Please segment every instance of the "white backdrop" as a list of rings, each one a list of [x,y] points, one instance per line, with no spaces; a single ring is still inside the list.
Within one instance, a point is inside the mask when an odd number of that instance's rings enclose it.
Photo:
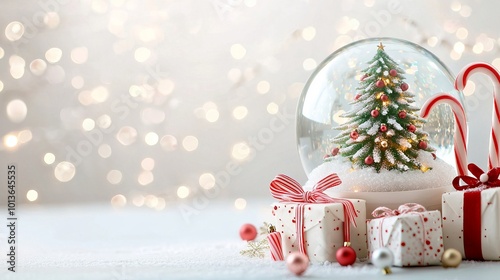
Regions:
[[[240,0],[168,1],[115,0],[55,0],[21,1],[1,1],[0,70],[1,146],[0,169],[13,162],[18,168],[18,201],[33,204],[105,201],[115,206],[149,207],[161,210],[178,202],[190,209],[201,209],[213,199],[228,199],[240,209],[255,196],[268,196],[268,183],[278,173],[287,173],[301,182],[306,180],[296,149],[295,136],[295,111],[302,88],[317,64],[338,48],[357,39],[381,36],[396,37],[420,44],[438,56],[455,74],[469,62],[484,61],[500,67],[498,20],[499,3],[476,0],[464,1],[274,1]],[[469,159],[485,168],[492,106],[491,82],[484,77],[474,76],[475,86],[467,88],[465,100],[470,126]],[[1,191],[0,203],[5,204],[5,192]]]

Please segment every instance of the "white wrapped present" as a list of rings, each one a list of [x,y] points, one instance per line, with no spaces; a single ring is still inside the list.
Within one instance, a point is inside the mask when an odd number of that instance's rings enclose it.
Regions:
[[[278,175],[271,184],[271,191],[274,197],[281,201],[272,205],[275,218],[275,224],[277,231],[281,233],[282,248],[284,257],[293,252],[298,251],[306,253],[311,261],[315,263],[330,262],[336,262],[336,251],[343,246],[345,242],[350,242],[350,246],[354,249],[358,258],[365,258],[367,254],[366,239],[366,228],[364,224],[366,219],[365,210],[365,200],[340,199],[332,198],[322,192],[325,189],[341,183],[335,173],[319,182],[311,192],[305,192],[296,181],[285,175]]]
[[[500,180],[497,179],[500,172],[500,168],[494,168],[487,173],[485,173],[474,164],[469,164],[469,169],[476,178],[469,176],[457,176],[453,182],[454,187],[461,191],[444,193],[442,197],[443,225],[443,235],[445,248],[453,248],[458,250],[462,255],[464,259],[477,260],[500,260]],[[466,184],[461,186],[459,180],[463,180]]]
[[[375,250],[381,247],[387,247],[394,253],[394,266],[418,266],[439,265],[444,250],[441,221],[441,215],[439,211],[426,211],[424,207],[418,204],[409,203],[400,206],[398,209],[394,210],[384,207],[377,208],[373,213],[374,217],[379,217],[379,218],[368,220],[367,225],[368,255],[370,256]]]

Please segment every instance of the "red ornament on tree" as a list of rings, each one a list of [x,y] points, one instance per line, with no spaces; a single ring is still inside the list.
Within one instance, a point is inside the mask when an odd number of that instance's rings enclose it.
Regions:
[[[336,258],[339,264],[343,266],[346,266],[354,264],[356,260],[356,254],[354,249],[348,246],[344,246],[344,247],[338,249],[336,253]]]
[[[408,131],[413,133],[414,132],[416,131],[416,126],[412,124],[411,123],[408,127]]]
[[[373,164],[374,160],[372,156],[367,156],[364,161],[365,163],[365,164],[369,165]]]
[[[427,149],[428,144],[426,144],[428,143],[424,141],[420,141],[418,145],[419,148],[423,150]]]
[[[353,130],[350,134],[350,138],[354,140],[356,140],[358,138],[359,134],[356,130]]]
[[[360,80],[363,81],[369,76],[366,74],[364,74],[361,78]]]
[[[402,83],[400,87],[402,88],[400,89],[404,91],[408,90],[409,87],[407,83]]]
[[[357,94],[354,98],[354,100],[358,100],[361,96],[361,94]]]
[[[378,80],[376,83],[376,87],[381,88],[382,88],[386,85],[385,84],[383,80]]]
[[[380,99],[384,102],[388,101],[389,99],[389,98],[386,94],[382,94],[380,97]]]
[[[406,111],[400,111],[398,114],[399,118],[403,119],[406,118],[407,115]]]
[[[379,110],[375,109],[371,111],[371,116],[375,118],[379,116]]]
[[[386,132],[387,130],[387,125],[385,124],[381,124],[380,129],[381,132]]]
[[[247,223],[248,224],[243,224],[240,228],[239,234],[240,234],[241,239],[248,241],[254,240],[257,236],[257,230],[255,226]]]
[[[397,72],[395,69],[391,69],[389,72],[390,76],[395,77],[396,77],[398,73]]]
[[[339,152],[339,148],[338,147],[334,147],[336,148],[333,148],[331,154],[332,156],[336,156]]]

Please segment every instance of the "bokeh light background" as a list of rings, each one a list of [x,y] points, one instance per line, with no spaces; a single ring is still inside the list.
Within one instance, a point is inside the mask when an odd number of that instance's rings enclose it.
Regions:
[[[421,45],[437,55],[455,74],[469,62],[484,61],[500,67],[498,20],[499,3],[484,0],[426,1],[377,1],[371,0],[317,1],[207,0],[198,1],[86,0],[55,0],[21,1],[7,0],[0,3],[0,52],[1,164],[5,178],[7,164],[16,163],[18,170],[18,201],[33,204],[107,202],[116,207],[147,207],[158,210],[168,210],[179,204],[195,208],[215,200],[224,200],[241,210],[256,197],[268,197],[268,183],[278,173],[286,173],[304,183],[306,179],[296,150],[295,135],[295,110],[302,88],[317,65],[333,51],[357,39],[380,36],[401,38]],[[489,79],[476,75],[464,93],[470,128],[469,159],[485,167],[491,115],[492,86]]]

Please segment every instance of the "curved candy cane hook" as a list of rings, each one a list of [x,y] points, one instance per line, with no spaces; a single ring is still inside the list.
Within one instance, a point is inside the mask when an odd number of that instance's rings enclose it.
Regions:
[[[424,104],[421,109],[420,117],[427,118],[431,110],[437,105],[443,103],[450,105],[455,117],[454,149],[456,164],[457,173],[460,175],[467,175],[467,151],[466,147],[467,139],[467,126],[466,117],[464,109],[459,100],[450,94],[446,93],[439,93],[429,98]]]
[[[500,165],[500,148],[498,136],[500,132],[500,72],[491,65],[487,63],[473,63],[464,67],[459,73],[455,82],[455,88],[458,90],[463,90],[470,76],[475,73],[482,73],[488,76],[492,81],[494,85],[494,104],[492,120],[492,127],[490,139],[488,165],[488,169],[491,169]]]

